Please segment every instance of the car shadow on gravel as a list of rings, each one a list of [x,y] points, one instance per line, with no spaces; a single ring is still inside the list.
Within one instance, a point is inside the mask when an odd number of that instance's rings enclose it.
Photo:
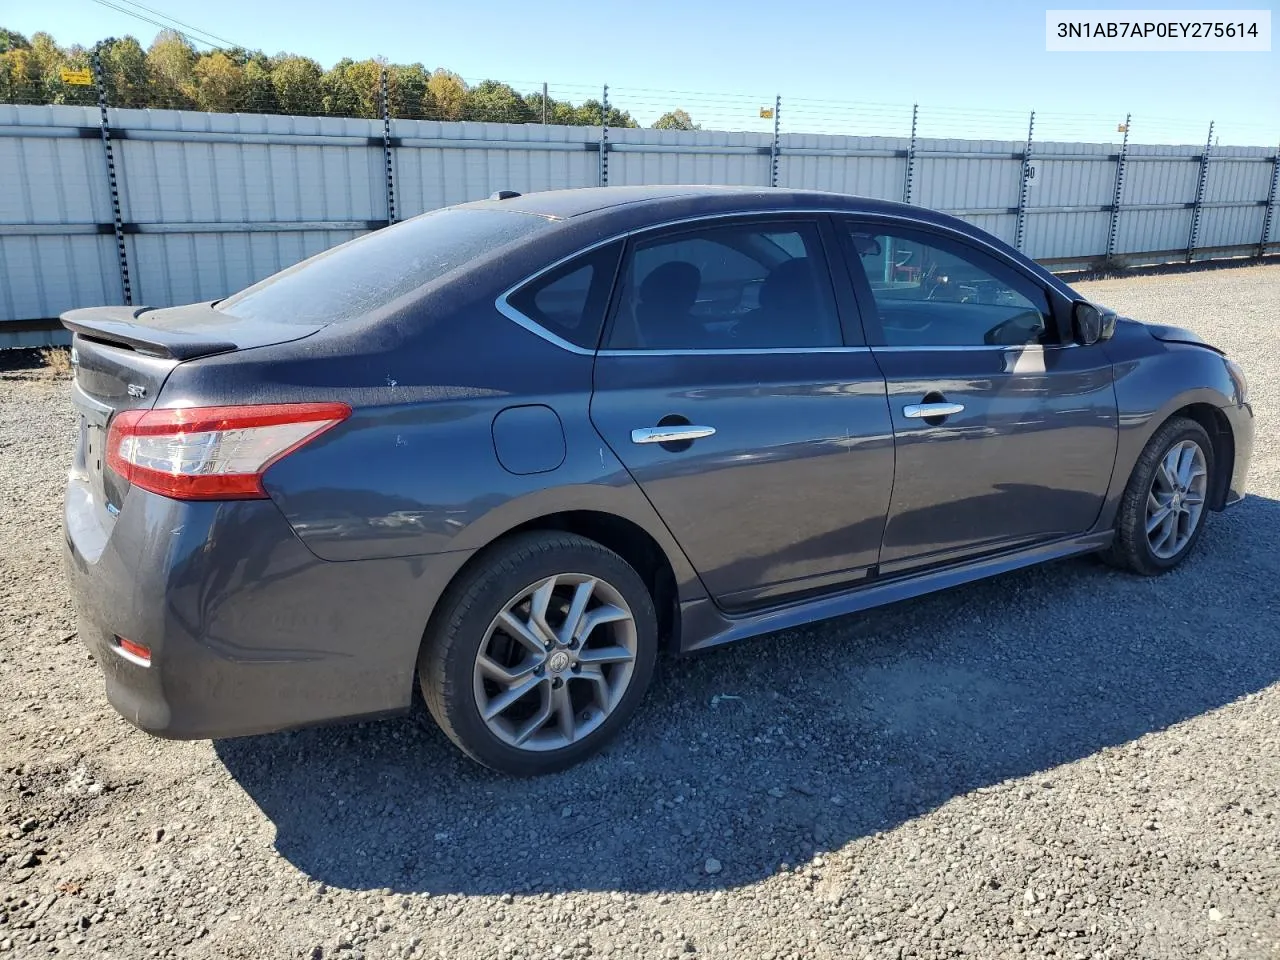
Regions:
[[[671,891],[739,886],[917,817],[966,792],[1034,774],[1030,789],[1053,789],[1053,769],[1217,708],[1280,680],[1280,605],[1276,604],[1280,503],[1257,496],[1212,521],[1195,557],[1177,571],[1155,580],[1126,576],[1089,559],[1057,563],[864,614],[735,645],[705,656],[664,660],[646,703],[622,737],[604,754],[564,774],[529,780],[506,779],[465,760],[423,716],[215,743],[230,773],[275,825],[278,852],[313,880],[337,887],[412,892],[482,894],[584,890]],[[1009,804],[1031,803],[1020,787],[1008,790]]]

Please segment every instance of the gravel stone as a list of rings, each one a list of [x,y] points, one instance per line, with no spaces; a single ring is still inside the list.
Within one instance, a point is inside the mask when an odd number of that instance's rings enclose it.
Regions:
[[[1248,501],[1211,521],[1194,558],[1159,579],[1132,578],[1085,558],[1028,570],[882,609],[730,646],[701,657],[663,660],[648,700],[614,746],[585,765],[557,776],[512,781],[468,762],[421,716],[211,743],[155,741],[119,718],[104,699],[99,671],[79,642],[61,571],[61,494],[75,427],[65,382],[0,354],[0,951],[5,957],[236,958],[536,960],[587,957],[917,958],[1271,958],[1280,956],[1280,426],[1280,264],[1112,278],[1078,285],[1083,293],[1127,313],[1193,328],[1240,361],[1250,377],[1258,428]]]

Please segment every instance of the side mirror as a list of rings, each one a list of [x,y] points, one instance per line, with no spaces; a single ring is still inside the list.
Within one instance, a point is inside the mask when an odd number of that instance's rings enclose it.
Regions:
[[[1073,336],[1077,344],[1088,346],[1111,338],[1115,331],[1117,317],[1114,312],[1085,301],[1079,301],[1074,304],[1072,315]]]

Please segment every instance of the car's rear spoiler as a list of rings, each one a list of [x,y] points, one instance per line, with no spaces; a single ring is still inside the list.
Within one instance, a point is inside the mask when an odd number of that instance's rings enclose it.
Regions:
[[[154,309],[146,307],[104,306],[99,307],[75,309],[62,314],[60,320],[67,329],[75,333],[117,346],[122,346],[139,352],[180,361],[235,350],[236,343],[170,327],[153,326],[139,320],[140,316]]]
[[[170,308],[109,306],[75,309],[60,315],[61,323],[73,333],[115,346],[154,356],[181,361],[299,339],[315,332],[319,327],[305,324],[269,322],[241,318],[214,308],[212,301]]]

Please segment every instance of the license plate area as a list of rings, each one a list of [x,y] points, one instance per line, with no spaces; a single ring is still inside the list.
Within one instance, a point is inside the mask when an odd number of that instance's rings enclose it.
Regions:
[[[88,397],[76,385],[72,391],[73,403],[80,415],[79,437],[72,471],[88,483],[94,501],[100,508],[113,513],[105,488],[106,445],[107,427],[112,409]]]
[[[75,456],[73,472],[88,483],[95,503],[110,509],[105,492],[104,475],[106,453],[105,446],[105,430],[82,415],[80,419],[79,439]]]
[[[104,486],[104,464],[106,455],[105,444],[105,432],[102,427],[86,423],[85,430],[85,467],[91,481],[96,499],[105,504],[106,500]]]

